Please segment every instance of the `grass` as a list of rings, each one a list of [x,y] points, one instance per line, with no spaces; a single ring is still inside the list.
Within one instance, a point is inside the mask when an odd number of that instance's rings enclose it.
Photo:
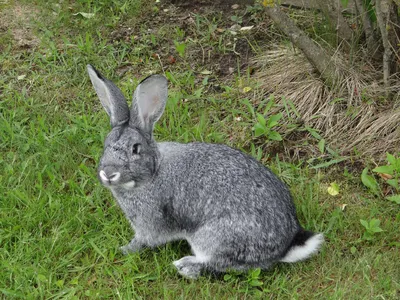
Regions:
[[[360,179],[361,170],[344,170],[342,164],[332,165],[328,168],[315,169],[305,160],[294,161],[284,154],[291,142],[280,128],[284,142],[269,141],[254,136],[252,128],[258,120],[254,114],[265,109],[264,97],[246,68],[234,59],[228,60],[235,73],[223,76],[217,76],[214,57],[225,58],[232,52],[232,38],[226,31],[217,36],[216,29],[225,26],[220,14],[194,17],[194,25],[184,28],[164,20],[163,9],[151,3],[116,0],[110,5],[90,1],[52,2],[40,1],[12,1],[1,5],[2,14],[14,14],[14,19],[2,25],[0,61],[2,75],[0,79],[0,235],[0,292],[3,298],[39,299],[58,298],[97,298],[192,299],[299,298],[366,299],[373,298],[396,299],[400,292],[399,234],[400,218],[399,207],[363,188]],[[170,95],[165,114],[156,127],[156,139],[184,142],[195,141],[226,143],[250,153],[269,166],[290,185],[301,222],[307,229],[324,232],[327,242],[320,254],[307,261],[291,265],[279,264],[266,271],[244,274],[231,273],[224,277],[203,277],[196,281],[188,281],[178,276],[171,262],[191,252],[186,242],[168,244],[160,248],[126,256],[121,255],[118,248],[130,240],[133,233],[109,192],[99,184],[96,178],[96,164],[102,152],[102,142],[109,129],[109,122],[93,90],[85,70],[86,63],[91,63],[120,86],[125,95],[131,95],[136,84],[150,72],[162,72],[160,62],[165,66],[169,54],[176,58],[176,62],[167,66],[165,73],[170,82]],[[367,241],[362,238],[365,230],[359,220],[380,219],[382,231]],[[28,25],[30,29],[25,33],[32,44],[24,47],[20,46],[15,30]],[[335,198],[326,193],[330,183],[336,181],[341,190]],[[185,50],[177,53],[174,42],[187,44]],[[95,13],[93,19],[73,14],[78,12]],[[196,60],[199,47],[203,48],[205,55]],[[296,125],[294,131],[301,134],[305,129]],[[313,141],[299,140],[306,148]],[[253,279],[263,283],[259,286],[252,284]],[[252,87],[249,92],[243,93],[243,87]],[[159,26],[149,31],[150,25]],[[185,33],[193,38],[184,39]]]

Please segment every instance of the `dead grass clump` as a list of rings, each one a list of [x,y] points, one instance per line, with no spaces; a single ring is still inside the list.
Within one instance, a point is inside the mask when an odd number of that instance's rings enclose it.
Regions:
[[[256,57],[255,64],[259,66],[256,76],[266,93],[274,93],[277,103],[284,97],[292,101],[305,124],[320,131],[322,135],[330,145],[340,150],[341,154],[350,154],[355,150],[363,156],[372,156],[378,159],[384,159],[386,151],[391,152],[397,152],[400,147],[400,106],[400,88],[399,84],[393,84],[388,91],[383,89],[381,83],[375,79],[382,76],[372,66],[349,66],[348,62],[336,52],[332,58],[339,71],[340,80],[334,89],[329,89],[319,77],[312,66],[300,51],[286,47],[280,47],[267,51],[264,55]],[[385,92],[391,93],[392,101],[386,101]]]

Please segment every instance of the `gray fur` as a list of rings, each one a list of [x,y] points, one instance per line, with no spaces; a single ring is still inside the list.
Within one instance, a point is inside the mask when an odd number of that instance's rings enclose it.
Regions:
[[[189,278],[196,278],[203,270],[224,271],[229,268],[241,270],[258,267],[266,269],[286,255],[297,233],[302,230],[297,219],[295,208],[288,189],[272,172],[248,155],[224,145],[200,143],[181,144],[172,142],[158,143],[151,137],[154,124],[162,114],[167,100],[167,85],[164,77],[157,75],[146,78],[137,88],[134,97],[129,121],[115,125],[106,139],[104,152],[99,165],[99,172],[103,171],[103,177],[99,176],[100,180],[113,194],[135,232],[135,237],[129,244],[121,248],[124,253],[140,251],[142,247],[153,247],[174,240],[187,239],[194,254],[173,262],[179,273]],[[139,155],[131,152],[135,144],[141,144]],[[109,175],[120,173],[116,181],[108,180]],[[117,92],[114,97],[121,98],[123,93]],[[151,97],[157,97],[156,101],[148,102]],[[110,82],[100,78],[106,86]]]

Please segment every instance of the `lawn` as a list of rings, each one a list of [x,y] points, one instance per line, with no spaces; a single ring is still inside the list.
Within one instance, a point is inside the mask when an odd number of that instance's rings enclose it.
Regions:
[[[256,115],[267,110],[272,96],[266,96],[252,76],[251,58],[271,42],[263,29],[267,24],[253,28],[255,34],[235,30],[232,25],[258,25],[265,16],[260,8],[209,10],[205,5],[178,7],[161,1],[61,1],[4,1],[0,3],[0,177],[0,292],[3,298],[40,299],[65,298],[178,299],[244,299],[248,298],[279,299],[398,299],[400,295],[400,214],[399,205],[366,188],[360,178],[363,167],[374,168],[373,159],[350,157],[328,161],[311,151],[301,155],[292,155],[291,148],[295,142],[305,149],[315,146],[323,152],[330,147],[321,143],[316,132],[302,124],[292,130],[303,138],[294,140],[283,133],[290,128],[289,104],[284,107],[272,106],[283,113],[274,130],[282,135],[283,141],[276,140],[276,134],[256,136],[253,127],[260,122]],[[159,248],[123,256],[118,247],[127,243],[134,234],[109,191],[100,185],[96,176],[96,165],[102,153],[103,141],[110,129],[109,120],[96,96],[86,71],[88,62],[117,84],[129,100],[139,81],[152,73],[163,73],[168,77],[170,93],[165,113],[155,128],[156,140],[163,141],[225,143],[249,153],[268,166],[290,186],[302,225],[307,229],[324,233],[326,242],[321,252],[310,260],[294,264],[278,264],[269,270],[253,270],[243,274],[231,272],[219,277],[206,276],[194,281],[180,278],[171,262],[191,252],[186,242],[171,243]],[[364,219],[368,225],[382,230],[366,230]],[[378,178],[381,191],[387,188]],[[332,191],[331,186],[338,187],[337,195]]]

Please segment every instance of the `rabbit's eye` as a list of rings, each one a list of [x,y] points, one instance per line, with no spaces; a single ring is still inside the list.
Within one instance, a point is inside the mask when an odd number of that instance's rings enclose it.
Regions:
[[[138,143],[137,143],[133,145],[132,150],[132,154],[135,155],[139,154],[140,152],[141,145]]]

